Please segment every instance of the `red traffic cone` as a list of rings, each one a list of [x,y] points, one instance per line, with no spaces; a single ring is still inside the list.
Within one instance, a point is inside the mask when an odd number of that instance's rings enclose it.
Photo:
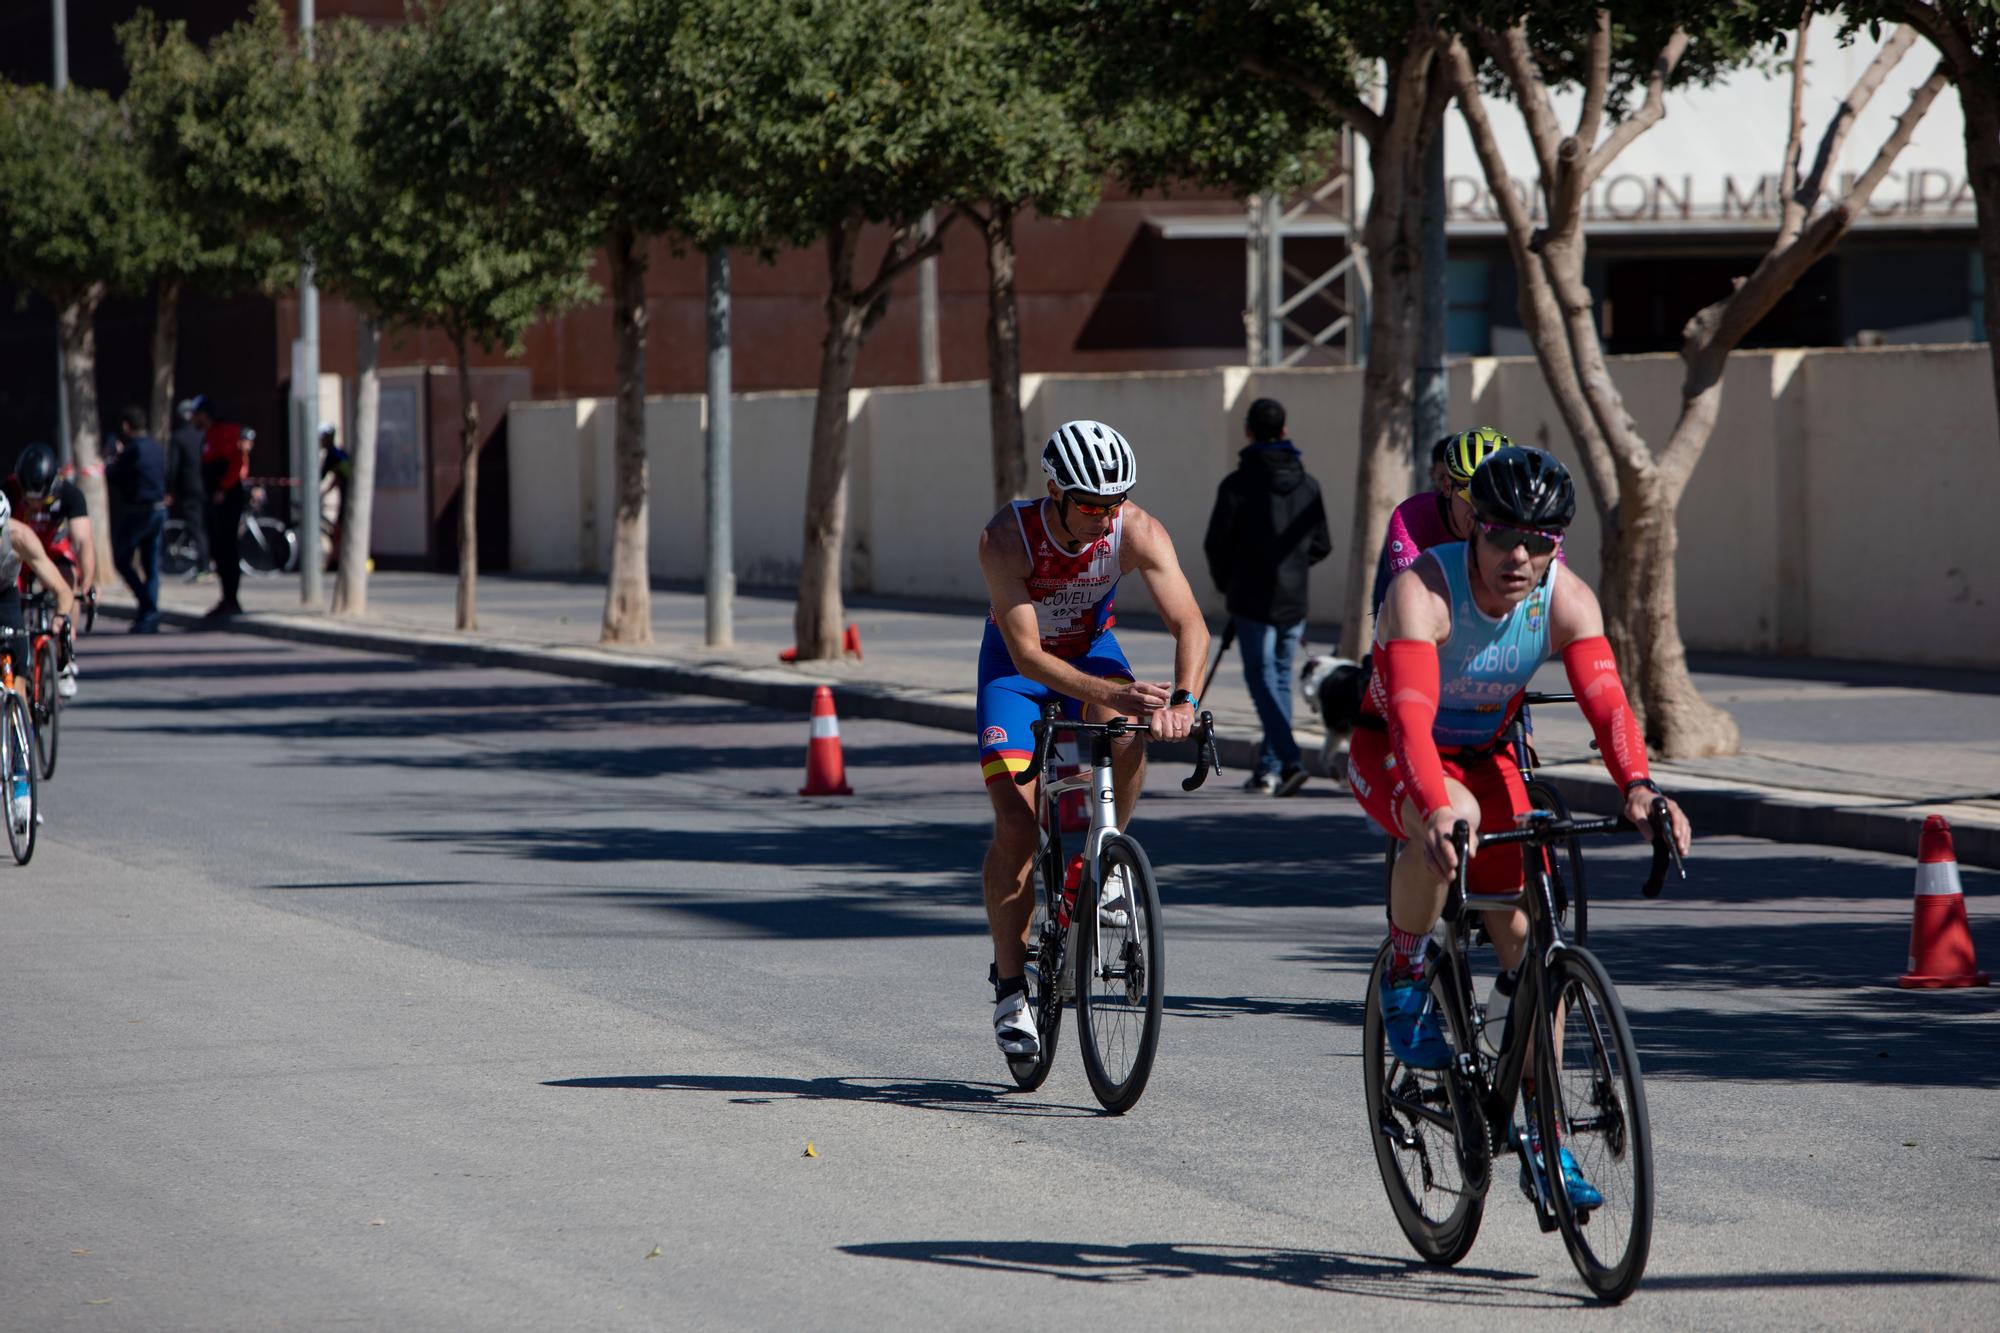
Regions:
[[[838,721],[831,689],[820,685],[815,691],[812,704],[806,776],[806,785],[799,790],[801,796],[850,795],[853,790],[846,784]]]
[[[844,652],[859,660],[863,657],[861,642],[857,625],[851,623],[846,627],[843,643]]]
[[[1978,972],[1949,824],[1941,815],[1927,817],[1920,839],[1908,971],[1897,983],[1903,988],[1948,988],[1989,985],[1988,974]]]

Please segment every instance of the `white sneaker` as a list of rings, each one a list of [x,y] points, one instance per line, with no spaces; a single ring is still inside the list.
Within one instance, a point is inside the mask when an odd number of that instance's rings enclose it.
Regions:
[[[1102,927],[1124,930],[1129,920],[1127,907],[1128,899],[1127,868],[1121,865],[1113,868],[1107,879],[1100,896],[1099,907],[1099,922]]]
[[[1034,1015],[1026,990],[1016,992],[995,1002],[994,1027],[996,1040],[1002,1053],[1009,1058],[1035,1058],[1039,1053],[1039,1039]]]
[[[73,661],[59,670],[57,678],[57,692],[63,699],[73,698],[77,692],[77,668]]]

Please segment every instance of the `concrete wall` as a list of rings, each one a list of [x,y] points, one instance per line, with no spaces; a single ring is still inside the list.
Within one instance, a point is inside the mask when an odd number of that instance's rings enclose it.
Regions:
[[[2000,568],[1984,556],[1989,497],[2000,493],[2000,434],[1984,347],[1752,352],[1731,358],[1718,426],[1680,505],[1677,592],[1684,636],[1697,649],[2000,667]],[[1216,481],[1232,466],[1248,403],[1266,395],[1286,403],[1293,435],[1324,491],[1336,550],[1312,577],[1313,618],[1337,620],[1348,567],[1362,373],[1354,370],[1228,370],[1106,376],[1025,376],[1022,392],[1030,456],[1055,424],[1080,416],[1113,422],[1139,449],[1138,501],[1166,522],[1203,609],[1221,611],[1200,549]],[[849,590],[978,601],[985,596],[972,545],[992,509],[985,384],[856,391],[850,401]],[[612,509],[610,400],[515,405],[509,424],[514,566],[523,572],[602,572],[608,557]],[[746,394],[735,401],[734,513],[738,579],[748,586],[787,586],[797,578],[813,401],[811,393]],[[1596,579],[1602,533],[1573,449],[1533,360],[1481,358],[1452,368],[1452,421],[1495,423],[1520,441],[1548,447],[1577,469],[1584,496],[1567,548],[1578,573]],[[700,398],[648,400],[652,571],[658,577],[699,580],[703,542]],[[1678,412],[1681,363],[1673,356],[1618,358],[1613,370],[1638,430],[1658,447]],[[1151,610],[1142,580],[1120,587],[1121,608]]]

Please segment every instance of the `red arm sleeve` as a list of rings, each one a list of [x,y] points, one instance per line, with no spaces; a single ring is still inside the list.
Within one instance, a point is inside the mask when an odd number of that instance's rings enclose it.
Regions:
[[[1436,644],[1422,640],[1397,639],[1383,645],[1376,658],[1383,678],[1378,704],[1386,720],[1393,749],[1425,819],[1450,804],[1442,764],[1433,734],[1441,690],[1439,661]]]
[[[1649,777],[1646,747],[1619,676],[1608,640],[1601,635],[1571,642],[1563,651],[1563,662],[1574,694],[1596,738],[1610,774],[1621,789],[1635,781]]]

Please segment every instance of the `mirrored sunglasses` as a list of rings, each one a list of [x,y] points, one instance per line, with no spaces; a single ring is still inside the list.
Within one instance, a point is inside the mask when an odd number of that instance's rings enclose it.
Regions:
[[[1497,549],[1504,552],[1523,546],[1531,556],[1547,555],[1555,550],[1561,539],[1561,532],[1524,528],[1481,521],[1478,525],[1480,533]]]
[[[1108,498],[1098,497],[1087,500],[1074,495],[1066,497],[1077,513],[1089,517],[1100,517],[1115,513],[1126,501],[1130,497],[1123,495]]]

